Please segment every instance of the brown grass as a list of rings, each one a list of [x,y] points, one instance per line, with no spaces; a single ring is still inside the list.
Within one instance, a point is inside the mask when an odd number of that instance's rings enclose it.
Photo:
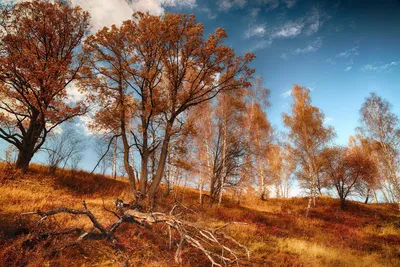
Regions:
[[[232,225],[227,230],[233,236],[248,246],[252,252],[251,260],[247,261],[244,254],[240,262],[240,266],[400,266],[400,252],[399,215],[395,205],[381,204],[366,205],[350,201],[347,211],[340,211],[338,200],[329,198],[319,198],[308,219],[304,217],[307,200],[302,198],[260,200],[249,197],[245,199],[240,206],[225,199],[224,206],[220,208],[199,205],[197,191],[179,188],[178,195],[185,205],[196,211],[196,213],[188,213],[185,219],[199,222],[208,226],[218,226],[230,221],[245,221],[248,225]],[[32,244],[27,244],[26,240],[32,237],[36,231],[74,227],[91,227],[87,218],[67,215],[58,215],[39,225],[37,216],[19,216],[20,213],[40,209],[44,210],[64,206],[81,208],[82,200],[86,200],[88,206],[104,225],[113,222],[114,218],[103,209],[103,202],[111,209],[115,199],[119,198],[129,200],[128,185],[124,179],[115,180],[99,175],[91,175],[85,172],[58,171],[54,176],[48,176],[46,167],[34,164],[29,173],[24,175],[1,164],[0,172],[0,266],[122,266],[127,262],[132,266],[176,266],[174,259],[175,248],[169,249],[167,229],[157,225],[151,229],[144,229],[134,225],[124,225],[116,232],[123,249],[119,251],[114,250],[109,243],[94,236],[75,247],[68,248],[57,253],[53,250],[69,243],[75,239],[76,235],[51,238]],[[183,253],[184,266],[208,266],[209,264],[202,254],[192,248],[186,248]],[[164,211],[170,208],[174,201],[173,196],[166,197],[160,193],[159,210]]]

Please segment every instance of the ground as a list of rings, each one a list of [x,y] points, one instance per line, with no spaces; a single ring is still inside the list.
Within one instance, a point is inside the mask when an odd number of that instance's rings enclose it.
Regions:
[[[340,211],[338,199],[324,198],[317,199],[317,206],[312,209],[308,218],[304,217],[307,199],[302,198],[258,200],[247,196],[239,205],[228,198],[224,199],[222,207],[210,207],[207,203],[203,206],[198,204],[198,191],[180,188],[175,193],[168,196],[160,193],[157,209],[161,211],[169,211],[177,197],[189,210],[185,210],[185,219],[210,227],[217,227],[231,221],[247,223],[228,226],[225,231],[252,250],[250,261],[243,252],[239,260],[239,266],[400,266],[400,215],[396,205],[384,204],[364,204],[350,201],[345,211]],[[90,221],[85,217],[74,215],[58,215],[39,223],[40,217],[36,215],[19,215],[25,212],[51,209],[65,206],[82,209],[82,200],[86,201],[88,207],[105,226],[115,221],[112,214],[104,210],[104,205],[112,210],[115,199],[130,200],[129,190],[126,181],[122,179],[115,180],[99,175],[93,175],[83,172],[58,171],[54,176],[48,176],[46,166],[33,165],[27,175],[0,165],[0,265],[5,266],[178,266],[174,260],[176,246],[169,247],[168,228],[159,224],[148,229],[132,224],[125,224],[118,229],[116,235],[119,240],[119,249],[115,249],[109,242],[95,235],[74,246],[66,246],[76,240],[76,234],[58,236],[37,241],[32,239],[38,232],[75,227],[91,227]],[[206,257],[196,249],[185,247],[182,256],[184,266],[211,266]]]

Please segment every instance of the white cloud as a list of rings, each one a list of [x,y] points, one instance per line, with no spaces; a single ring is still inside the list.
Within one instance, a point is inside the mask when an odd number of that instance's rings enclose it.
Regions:
[[[151,14],[158,15],[163,13],[166,7],[183,7],[192,8],[196,7],[196,0],[71,0],[72,5],[78,5],[90,13],[91,17],[92,31],[96,32],[105,26],[110,27],[112,24],[119,25],[125,20],[130,19],[132,15],[135,11],[148,12]],[[6,3],[17,3],[31,0],[0,0],[1,1]],[[237,1],[246,1],[244,0],[234,0]]]
[[[332,65],[336,65],[337,63],[337,61],[332,59],[333,58],[329,58],[325,60],[327,61],[326,62]]]
[[[212,12],[213,11],[209,8],[206,7],[202,8],[201,8],[198,10],[206,14],[208,18],[212,20],[217,18],[219,16],[216,13]]]
[[[291,94],[292,90],[289,90],[281,94],[281,97],[286,98],[291,96]]]
[[[329,117],[325,117],[324,122],[326,124],[328,124],[333,121],[333,118]]]
[[[70,103],[76,103],[76,102],[84,100],[88,93],[80,91],[78,87],[74,84],[73,84],[67,87],[67,102]]]
[[[354,43],[356,44],[356,45],[342,52],[336,54],[334,58],[329,58],[325,61],[330,64],[335,66],[338,62],[345,65],[345,68],[342,70],[346,72],[351,70],[353,68],[355,56],[356,57],[360,55],[358,41]]]
[[[358,45],[353,47],[349,49],[348,49],[345,51],[341,52],[336,55],[336,58],[351,58],[355,56],[358,56],[359,54],[359,50],[358,52],[359,46],[360,45]]]
[[[321,48],[323,43],[323,41],[321,37],[317,37],[316,40],[315,40],[307,45],[307,46],[303,48],[298,48],[296,49],[291,53],[295,54],[295,55],[308,53],[315,52]]]
[[[364,66],[362,69],[364,71],[370,71],[385,72],[389,73],[390,72],[399,65],[400,65],[400,61],[393,61],[391,62],[386,64],[380,65],[369,64]]]
[[[345,68],[344,71],[346,72],[351,70],[352,68],[352,66],[349,66]]]
[[[287,7],[288,8],[293,8],[295,5],[297,1],[298,0],[282,0],[282,1]]]
[[[220,10],[224,11],[228,11],[232,8],[242,8],[247,4],[247,0],[221,0],[218,2],[219,8]]]
[[[253,8],[249,10],[250,17],[252,18],[256,18],[261,10],[260,8]]]
[[[306,46],[302,48],[298,48],[290,51],[291,56],[292,55],[296,55],[310,53],[315,52],[321,48],[323,43],[323,41],[322,37],[318,37],[313,41],[311,42]],[[289,58],[289,54],[287,53],[283,53],[281,56],[282,59],[288,60]]]
[[[262,49],[269,47],[272,43],[272,41],[270,40],[262,40],[257,42],[256,42],[251,46],[249,50],[252,51],[254,51]]]
[[[245,33],[245,38],[250,38],[254,36],[261,37],[263,37],[266,33],[266,26],[263,24],[259,24],[261,25],[249,25],[249,27],[247,31]]]
[[[326,20],[330,19],[330,17],[316,8],[313,8],[309,13],[302,17],[294,21],[286,21],[283,25],[276,27],[272,33],[271,38],[275,39],[276,38],[292,38],[297,36],[303,33],[306,35],[312,35],[318,32],[321,27]]]
[[[266,8],[267,11],[275,9],[279,6],[280,3],[279,0],[258,0],[258,3],[265,8]]]
[[[301,33],[304,26],[304,23],[302,22],[295,22],[289,21],[287,22],[276,29],[274,33],[272,34],[272,38],[289,38],[294,37],[300,34]]]
[[[80,5],[83,9],[88,11],[91,15],[92,30],[96,31],[105,26],[110,26],[113,24],[120,25],[125,20],[130,19],[133,12],[137,11],[148,12],[157,15],[161,14],[165,11],[164,7],[172,7],[176,6],[181,7],[187,7],[191,8],[196,6],[196,0],[187,0],[183,1],[175,0],[135,0],[131,1],[121,0],[72,0],[71,2],[75,5]]]

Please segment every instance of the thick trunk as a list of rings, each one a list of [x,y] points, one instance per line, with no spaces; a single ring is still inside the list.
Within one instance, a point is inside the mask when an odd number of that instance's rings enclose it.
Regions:
[[[341,198],[340,201],[340,207],[343,211],[346,207],[346,205],[345,198]]]
[[[25,172],[27,171],[31,160],[33,156],[33,148],[32,146],[20,150],[18,156],[16,163],[16,167],[17,169],[21,169],[24,173]]]
[[[161,182],[163,176],[167,158],[168,154],[169,144],[172,125],[172,123],[167,126],[167,127],[165,131],[165,134],[160,154],[160,157],[156,173],[153,179],[151,186],[149,188],[149,192],[148,190],[151,205],[153,206],[154,204],[157,190]]]
[[[33,115],[30,121],[29,127],[26,133],[23,137],[22,144],[19,148],[19,152],[18,157],[16,163],[16,169],[20,169],[24,172],[27,171],[31,160],[35,152],[40,148],[44,141],[43,139],[39,144],[38,142],[40,135],[43,131],[43,127],[39,121],[38,122],[39,114],[37,111],[32,111]]]

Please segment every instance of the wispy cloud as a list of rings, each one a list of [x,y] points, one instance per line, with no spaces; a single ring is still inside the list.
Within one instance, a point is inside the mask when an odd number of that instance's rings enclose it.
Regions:
[[[304,27],[304,23],[300,21],[297,22],[289,21],[277,28],[275,30],[272,34],[271,38],[275,39],[278,38],[291,38],[301,34],[302,31]]]
[[[287,7],[288,8],[293,8],[297,2],[297,0],[282,0],[282,1]]]
[[[288,53],[283,53],[281,56],[281,58],[286,60],[289,59],[289,54],[294,55],[305,54],[315,52],[319,50],[322,47],[323,43],[323,38],[321,37],[317,37],[315,40],[307,44],[305,47],[299,48],[292,50]]]
[[[228,11],[233,8],[242,8],[247,4],[247,0],[219,0],[218,3],[219,9],[223,11]]]
[[[318,32],[326,20],[331,19],[328,15],[317,8],[313,8],[312,10],[303,17],[301,17],[294,21],[287,21],[283,24],[277,27],[272,31],[271,36],[272,39],[283,38],[292,38],[302,34],[308,35],[312,35]]]
[[[289,90],[281,94],[281,97],[286,98],[290,97],[291,95],[292,90]]]
[[[358,45],[353,47],[349,49],[348,49],[345,51],[341,52],[336,55],[336,58],[351,58],[355,56],[358,56],[359,54],[359,50],[358,52],[359,46],[360,45]]]
[[[250,38],[254,36],[261,37],[263,37],[266,33],[266,26],[263,24],[256,25],[250,24],[247,31],[245,33],[245,38]]]
[[[217,14],[213,12],[210,8],[204,7],[202,8],[201,8],[198,10],[206,14],[209,19],[212,20],[217,18],[218,16]]]
[[[336,65],[338,62],[346,66],[343,70],[343,71],[347,72],[353,69],[354,62],[355,58],[356,57],[360,55],[358,42],[356,42],[357,45],[338,53],[333,57],[335,58],[327,58],[326,62],[332,65]]]
[[[400,61],[393,61],[391,62],[386,64],[380,65],[370,64],[366,65],[363,67],[362,68],[363,71],[369,71],[384,72],[388,73],[390,72],[399,65],[400,65]]]
[[[326,124],[328,124],[334,120],[333,118],[329,117],[325,117],[324,122]]]
[[[257,17],[261,10],[261,9],[257,7],[258,8],[253,8],[249,10],[249,12],[250,18],[254,18],[253,19]]]
[[[270,40],[262,40],[260,41],[254,42],[250,48],[249,50],[255,52],[253,51],[264,49],[268,47],[272,44],[272,41]]]
[[[322,37],[317,37],[316,40],[315,40],[307,45],[306,47],[302,48],[298,48],[293,51],[293,54],[297,55],[298,54],[303,54],[313,52],[315,52],[321,48],[323,43]]]

